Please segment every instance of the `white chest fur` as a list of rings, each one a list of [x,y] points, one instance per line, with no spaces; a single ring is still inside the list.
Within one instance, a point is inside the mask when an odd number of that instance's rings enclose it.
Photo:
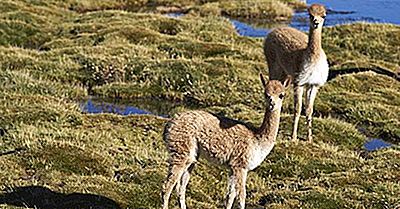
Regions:
[[[252,149],[250,153],[250,156],[248,164],[248,169],[251,170],[252,170],[259,166],[263,161],[266,157],[271,151],[273,147],[273,144],[270,145],[272,146],[264,147],[264,148],[261,146],[256,146],[253,148]]]
[[[309,62],[305,61],[303,64],[303,69],[301,74],[300,72],[298,79],[298,83],[300,86],[305,85],[314,85],[321,86],[327,81],[329,70],[329,68],[326,56],[323,52],[316,62]]]

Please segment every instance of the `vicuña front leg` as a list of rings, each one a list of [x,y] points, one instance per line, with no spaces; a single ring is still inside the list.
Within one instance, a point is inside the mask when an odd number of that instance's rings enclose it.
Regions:
[[[236,195],[236,189],[235,187],[237,179],[233,173],[233,171],[229,177],[228,182],[228,189],[226,197],[226,209],[231,209],[233,205]]]
[[[315,99],[317,94],[318,88],[318,87],[313,85],[307,87],[306,98],[306,116],[308,131],[307,137],[309,142],[312,142],[312,121],[313,107]]]
[[[294,116],[293,125],[292,140],[296,141],[297,139],[297,137],[298,125],[301,114],[302,102],[303,89],[305,89],[301,86],[295,86],[294,89]]]
[[[239,208],[241,209],[245,209],[246,189],[247,169],[239,169],[233,174],[237,176],[236,189],[238,198]]]
[[[229,178],[228,187],[228,192],[227,196],[226,209],[231,209],[233,206],[235,198],[238,200],[239,207],[240,209],[244,209],[245,208],[246,188],[246,184],[247,174],[248,170],[246,169],[238,168],[233,170],[232,170],[231,174]]]

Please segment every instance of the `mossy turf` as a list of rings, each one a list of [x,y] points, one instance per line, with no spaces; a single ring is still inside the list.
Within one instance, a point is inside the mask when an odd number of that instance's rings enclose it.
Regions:
[[[352,67],[374,67],[376,66],[384,68],[393,72],[399,72],[400,56],[400,45],[398,44],[400,41],[400,29],[398,25],[384,24],[351,24],[338,27],[331,27],[324,30],[323,39],[323,44],[331,64],[331,69],[338,69]]]
[[[262,51],[262,40],[238,36],[229,20],[221,17],[196,16],[191,13],[177,19],[156,14],[140,13],[121,7],[120,3],[143,4],[138,1],[116,1],[108,4],[97,1],[1,1],[0,30],[0,136],[0,190],[0,204],[2,208],[75,208],[79,206],[89,208],[161,208],[160,189],[166,175],[168,154],[161,136],[166,119],[154,116],[120,116],[109,114],[92,115],[81,113],[76,102],[90,94],[103,97],[133,100],[148,98],[177,102],[181,105],[170,110],[171,114],[190,108],[201,108],[257,124],[261,122],[263,111],[263,100],[258,73],[268,74]],[[400,83],[392,78],[374,73],[367,72],[336,77],[321,88],[316,101],[314,127],[315,142],[311,144],[302,141],[295,143],[290,141],[292,102],[290,91],[285,100],[277,145],[259,168],[249,174],[247,185],[248,197],[246,201],[249,208],[397,208],[400,204],[400,151],[397,146],[374,152],[363,151],[363,143],[370,137],[379,137],[398,145],[400,140]],[[324,29],[323,44],[334,70],[360,66],[379,66],[393,72],[399,68],[400,26],[359,23]],[[209,164],[202,159],[196,166],[188,188],[187,201],[190,208],[221,208],[227,183],[227,171]],[[192,3],[193,11],[204,9],[206,4]],[[305,137],[305,128],[302,122],[300,129],[300,139]],[[177,5],[189,1],[177,1]],[[175,195],[170,204],[175,204]],[[169,1],[158,1],[162,5]]]

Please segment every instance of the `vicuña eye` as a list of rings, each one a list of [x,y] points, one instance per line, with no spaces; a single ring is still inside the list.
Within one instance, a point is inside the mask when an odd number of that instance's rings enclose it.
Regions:
[[[279,97],[281,99],[285,98],[284,97],[284,94],[280,94]]]
[[[327,17],[325,15],[321,17],[324,19]]]

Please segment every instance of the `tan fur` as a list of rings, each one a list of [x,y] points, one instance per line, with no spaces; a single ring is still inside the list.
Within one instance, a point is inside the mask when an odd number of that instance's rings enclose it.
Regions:
[[[273,148],[279,125],[280,114],[285,87],[279,81],[269,81],[267,84],[261,75],[265,90],[265,94],[267,102],[267,108],[262,125],[258,129],[252,126],[235,120],[223,117],[204,111],[190,111],[182,113],[172,119],[166,126],[164,133],[164,139],[170,152],[169,171],[163,190],[163,208],[167,209],[170,195],[172,190],[175,185],[179,196],[181,208],[186,208],[185,201],[185,193],[191,170],[193,169],[193,164],[200,155],[212,162],[218,165],[224,165],[229,168],[231,174],[229,180],[226,208],[231,208],[236,197],[238,197],[240,208],[244,208],[245,204],[245,184],[248,171],[257,167]],[[289,86],[290,81],[286,79],[285,86]]]
[[[312,5],[308,8],[308,10],[309,14],[315,16],[326,16],[326,10],[324,6],[320,4],[314,4]]]
[[[303,90],[304,86],[307,86],[306,95],[306,113],[308,128],[308,140],[312,142],[312,130],[311,132],[312,120],[313,104],[319,87],[323,85],[326,81],[328,76],[328,65],[326,55],[322,48],[321,41],[322,28],[326,14],[325,6],[318,4],[313,4],[308,9],[310,17],[310,28],[308,36],[302,32],[290,27],[283,27],[275,29],[266,37],[264,44],[264,51],[269,70],[270,79],[282,80],[289,75],[294,77],[294,100],[295,108],[293,127],[292,139],[297,141],[297,129],[301,111]]]

